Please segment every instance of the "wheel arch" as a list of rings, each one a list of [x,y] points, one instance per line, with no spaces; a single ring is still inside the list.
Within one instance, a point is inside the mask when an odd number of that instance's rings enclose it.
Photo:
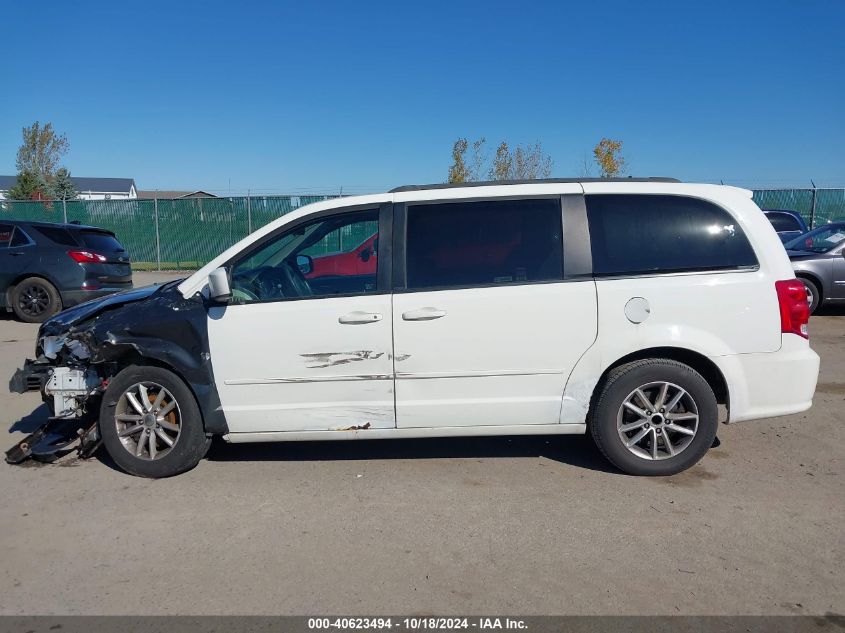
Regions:
[[[178,362],[174,362],[173,347],[168,350],[168,355],[158,354],[151,350],[147,350],[134,343],[123,342],[111,344],[107,362],[115,365],[118,372],[129,366],[154,366],[170,371],[183,381],[193,396],[198,406],[202,420],[203,427],[207,434],[228,434],[228,428],[212,381],[210,385],[197,379],[199,367],[185,366],[180,367]],[[177,353],[175,357],[183,357],[182,353]],[[187,354],[185,350],[178,350]]]
[[[819,294],[818,301],[818,307],[821,307],[825,297],[825,289],[820,276],[813,272],[812,272],[802,270],[794,272],[797,279],[808,279],[816,285]]]
[[[49,275],[40,271],[35,272],[22,273],[16,276],[9,284],[6,289],[4,294],[6,307],[11,307],[12,304],[11,299],[12,294],[17,286],[23,281],[30,278],[39,278],[51,284],[55,289],[61,301],[61,291],[59,288],[59,284]]]
[[[730,407],[730,394],[727,382],[723,373],[714,362],[701,353],[684,348],[664,346],[646,348],[635,351],[621,357],[606,367],[599,379],[591,395],[589,411],[592,412],[598,396],[601,392],[611,371],[620,366],[635,361],[649,358],[670,359],[687,365],[699,373],[706,380],[713,390],[718,403]]]

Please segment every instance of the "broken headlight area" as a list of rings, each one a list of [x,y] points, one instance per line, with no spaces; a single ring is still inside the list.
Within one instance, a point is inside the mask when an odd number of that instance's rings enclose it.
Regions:
[[[97,411],[100,398],[108,382],[84,362],[91,356],[89,350],[82,341],[61,336],[46,336],[39,340],[38,349],[41,353],[36,360],[27,360],[22,368],[18,369],[12,377],[9,386],[11,392],[21,393],[32,390],[40,391],[44,400],[53,414],[45,424],[6,452],[6,462],[15,464],[20,463],[31,457],[43,461],[52,461],[76,449],[80,457],[89,457],[99,445],[99,436],[95,417],[90,414]]]

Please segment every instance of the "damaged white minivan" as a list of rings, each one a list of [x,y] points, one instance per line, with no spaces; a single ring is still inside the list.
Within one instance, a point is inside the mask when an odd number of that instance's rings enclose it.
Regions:
[[[135,475],[165,477],[189,470],[203,458],[214,435],[236,442],[589,433],[609,461],[627,474],[672,475],[697,463],[714,443],[723,403],[728,423],[795,413],[810,408],[820,360],[808,345],[808,299],[772,227],[745,189],[630,178],[564,180],[401,187],[383,194],[327,200],[291,212],[245,238],[185,280],[123,293],[74,307],[42,324],[35,355],[12,379],[13,390],[40,389],[56,417],[6,454],[9,461],[51,456],[74,439],[85,456],[101,443],[118,466]]]

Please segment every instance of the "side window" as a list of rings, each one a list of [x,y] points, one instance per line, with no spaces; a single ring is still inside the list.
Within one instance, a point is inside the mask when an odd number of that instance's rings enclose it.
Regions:
[[[410,205],[407,214],[406,261],[407,287],[411,289],[436,288],[499,284],[503,285],[562,279],[562,228],[560,202],[554,199],[499,200]]]
[[[14,226],[6,224],[0,224],[0,248],[4,248],[9,247],[12,236],[14,230]]]
[[[778,232],[785,231],[800,231],[801,227],[796,218],[789,214],[783,213],[768,213],[767,216],[774,229]]]
[[[746,268],[758,265],[755,254],[741,228],[730,214],[714,204],[694,198],[665,195],[609,195],[586,195],[586,201],[591,240],[594,275],[616,275]]]
[[[359,294],[377,291],[378,255],[378,209],[349,213],[317,219],[284,232],[258,247],[233,264],[231,271],[233,303],[248,303],[305,297]]]
[[[31,241],[27,235],[23,232],[19,226],[15,227],[10,244],[11,247],[23,246],[30,245]]]

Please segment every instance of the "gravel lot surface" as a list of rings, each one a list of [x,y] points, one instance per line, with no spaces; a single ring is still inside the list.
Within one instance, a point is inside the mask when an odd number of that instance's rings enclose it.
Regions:
[[[823,359],[814,408],[804,414],[721,427],[721,443],[698,466],[674,478],[633,478],[613,471],[584,437],[550,437],[340,442],[230,446],[220,442],[194,471],[168,480],[151,481],[124,475],[99,458],[83,462],[68,458],[54,465],[0,466],[0,614],[490,614],[820,614],[845,612],[845,486],[845,310],[811,319],[811,343]],[[37,394],[11,395],[3,387],[0,404],[9,431],[3,450],[39,425],[47,415]],[[36,327],[0,315],[0,376],[9,377],[33,349]],[[136,285],[169,276],[137,273]]]

